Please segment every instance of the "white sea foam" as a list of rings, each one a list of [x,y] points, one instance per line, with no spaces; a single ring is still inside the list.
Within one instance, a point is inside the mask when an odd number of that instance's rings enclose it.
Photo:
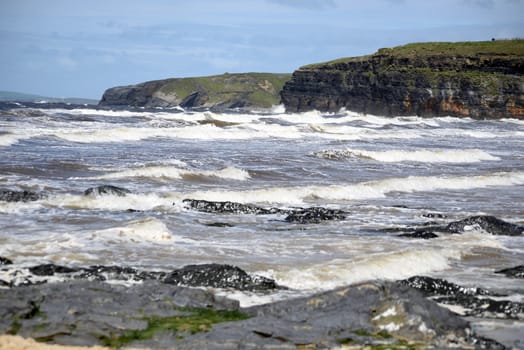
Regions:
[[[10,146],[16,143],[20,140],[26,138],[30,138],[30,136],[26,136],[18,134],[8,133],[4,134],[0,134],[0,145],[1,146],[5,147]]]
[[[435,271],[439,271],[448,268],[450,259],[458,259],[462,255],[458,249],[427,249],[414,249],[389,253],[372,254],[364,258],[359,258],[355,260],[338,259],[304,268],[293,268],[287,271],[277,272],[275,276],[278,282],[289,287],[304,290],[325,290],[369,280],[384,279],[397,280],[420,274],[425,274]]]
[[[361,158],[370,159],[382,162],[403,162],[408,161],[413,162],[436,163],[474,163],[484,161],[496,161],[501,159],[479,149],[449,150],[417,150],[413,151],[401,150],[373,151],[354,149],[343,149],[341,150],[326,150],[315,153],[316,157],[329,159],[356,158]]]
[[[198,171],[185,169],[169,166],[147,166],[145,167],[135,168],[111,173],[95,177],[92,179],[110,179],[133,178],[153,178],[176,179],[189,179],[197,177],[203,177],[229,179],[242,181],[247,180],[250,178],[248,171],[231,167],[227,167],[223,169],[206,171],[202,170]]]
[[[53,196],[41,201],[30,203],[38,203],[47,207],[54,207],[72,209],[92,209],[105,210],[124,211],[129,209],[142,210],[174,210],[173,203],[173,198],[166,196],[162,196],[154,193],[140,194],[131,193],[124,196],[111,195],[95,196],[90,196],[66,194],[65,195]],[[18,205],[25,207],[27,203],[23,203]]]
[[[174,242],[174,237],[163,222],[155,218],[148,217],[128,222],[125,226],[109,228],[107,229],[95,231],[90,238],[95,240],[102,239],[115,241],[136,242],[170,243]]]
[[[244,191],[209,191],[187,194],[186,198],[202,199],[216,201],[231,201],[245,203],[282,203],[296,205],[300,205],[310,200],[318,200],[345,201],[381,198],[393,192],[412,192],[446,190],[464,190],[494,186],[511,186],[524,184],[524,172],[506,172],[484,175],[450,177],[430,176],[411,176],[403,178],[395,178],[344,185],[285,187],[276,187]]]

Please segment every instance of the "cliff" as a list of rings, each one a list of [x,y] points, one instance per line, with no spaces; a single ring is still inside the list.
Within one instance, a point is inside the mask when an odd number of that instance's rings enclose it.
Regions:
[[[114,87],[105,91],[99,105],[110,106],[128,106],[153,108],[158,107],[168,107],[181,106],[185,108],[196,107],[239,108],[268,108],[279,103],[280,99],[279,93],[286,81],[290,79],[290,74],[253,73],[231,74],[227,74],[206,77],[180,78],[152,81],[128,86]]]
[[[373,55],[341,59],[302,67],[293,73],[292,79],[285,84],[281,93],[281,99],[288,112],[298,112],[316,109],[323,111],[337,111],[342,108],[358,112],[380,115],[394,116],[399,115],[444,116],[448,115],[461,117],[484,118],[524,118],[524,40],[498,40],[500,41],[448,43],[419,43],[379,50]]]

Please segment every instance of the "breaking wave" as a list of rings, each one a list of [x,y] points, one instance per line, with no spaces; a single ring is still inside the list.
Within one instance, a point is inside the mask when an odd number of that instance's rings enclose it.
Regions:
[[[437,176],[411,176],[403,178],[393,178],[347,185],[312,186],[290,187],[276,187],[244,191],[215,191],[197,192],[186,196],[190,198],[218,201],[231,201],[245,203],[281,203],[299,205],[309,201],[321,200],[332,201],[348,201],[381,198],[393,192],[414,192],[444,190],[464,190],[497,186],[511,186],[524,184],[524,172],[505,172],[485,175],[473,176],[443,177]]]
[[[112,179],[135,178],[185,179],[188,180],[203,178],[217,178],[244,181],[250,178],[249,172],[245,170],[232,167],[227,167],[221,170],[199,171],[178,168],[170,166],[148,166],[146,167],[130,169],[111,173],[95,177],[92,179]]]
[[[501,159],[479,149],[451,150],[418,150],[414,151],[400,150],[374,151],[351,149],[344,149],[340,150],[324,150],[313,154],[319,158],[338,160],[350,158],[357,158],[370,159],[382,162],[412,162],[435,163],[474,163],[484,161],[496,161]]]

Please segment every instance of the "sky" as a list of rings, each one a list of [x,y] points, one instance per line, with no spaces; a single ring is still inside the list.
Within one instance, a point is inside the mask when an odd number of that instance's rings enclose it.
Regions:
[[[524,0],[219,0],[0,0],[0,90],[15,91],[54,97],[79,97],[100,99],[106,88],[159,79],[244,72],[291,72],[303,65],[345,57],[369,54],[380,48],[425,41],[470,41],[524,37]]]

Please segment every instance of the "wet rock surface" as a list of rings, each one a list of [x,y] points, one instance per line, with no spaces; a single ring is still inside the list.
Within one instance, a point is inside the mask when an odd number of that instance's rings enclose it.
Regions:
[[[9,265],[13,264],[12,260],[9,259],[5,257],[0,256],[0,265]]]
[[[36,201],[45,197],[44,194],[26,190],[20,191],[11,190],[7,189],[0,189],[0,201],[11,202],[23,202]]]
[[[197,211],[209,213],[238,214],[252,214],[261,215],[281,213],[281,210],[277,208],[264,208],[250,204],[246,204],[234,202],[226,201],[221,202],[219,201],[212,201],[189,199],[184,199],[183,203],[189,208]]]
[[[229,265],[211,264],[203,264],[201,265],[189,265],[170,273],[164,278],[164,283],[189,286],[205,286],[217,288],[231,288],[239,290],[273,290],[279,288],[275,281],[261,276],[251,276],[241,269],[237,267]]]
[[[131,193],[131,191],[127,189],[124,188],[111,185],[103,185],[95,187],[89,188],[85,190],[84,195],[89,196],[115,195],[118,196],[122,197],[127,195]]]
[[[284,288],[277,285],[274,280],[256,275],[250,275],[238,267],[229,265],[217,264],[188,265],[170,272],[158,271],[144,271],[129,267],[95,265],[88,267],[70,267],[52,264],[43,264],[28,268],[28,274],[24,274],[20,269],[7,270],[7,275],[12,277],[11,281],[3,281],[5,285],[10,286],[38,284],[49,282],[46,278],[53,276],[65,280],[116,281],[133,282],[156,281],[167,284],[197,287],[206,287],[256,291],[266,291]]]
[[[520,279],[524,278],[524,265],[520,265],[515,267],[503,269],[494,272],[496,273],[503,274],[507,276],[507,277],[516,278],[520,278]]]
[[[415,276],[400,282],[422,292],[426,297],[430,297],[437,302],[445,304],[462,306],[465,310],[465,315],[470,316],[489,318],[515,319],[524,320],[524,303],[516,302],[508,300],[500,300],[504,295],[497,294],[481,288],[471,288],[463,287],[445,280],[424,276]]]
[[[165,317],[191,314],[190,308],[212,308],[216,310],[238,310],[238,302],[217,296],[203,290],[171,286],[154,281],[132,286],[113,285],[96,281],[71,281],[67,282],[17,287],[9,289],[0,289],[0,334],[16,334],[42,341],[71,345],[92,345],[101,343],[134,331],[145,331],[148,327],[148,316]]]
[[[424,229],[417,229],[412,232],[401,234],[400,233],[399,237],[413,238],[422,239],[429,239],[436,238],[440,237],[437,234],[430,230]]]
[[[284,220],[287,222],[294,223],[306,224],[311,223],[319,223],[323,221],[334,220],[344,220],[347,213],[341,210],[329,209],[319,207],[310,208],[292,211]]]
[[[446,225],[439,224],[438,222],[428,222],[416,227],[395,228],[384,230],[386,232],[396,232],[401,233],[398,237],[430,239],[438,237],[442,235],[451,234],[460,234],[471,231],[479,231],[494,235],[518,236],[524,234],[524,226],[522,226],[504,221],[493,216],[483,215],[470,217],[460,220],[451,222]],[[447,216],[440,216],[439,219]],[[435,216],[430,216],[430,218],[435,218]]]
[[[237,301],[215,295],[209,291],[175,286],[153,281],[128,286],[109,284],[97,281],[68,281],[63,283],[23,286],[0,290],[0,334],[16,334],[58,344],[130,346],[134,348],[170,349],[228,349],[251,348],[262,349],[333,348],[341,345],[389,348],[446,348],[451,347],[501,349],[505,348],[496,342],[473,335],[467,321],[423,296],[411,287],[395,282],[374,282],[347,287],[311,296],[247,308],[240,308]]]
[[[269,208],[265,208],[250,204],[246,204],[228,201],[222,202],[188,199],[184,199],[183,202],[189,209],[210,213],[231,214],[248,214],[259,215],[282,214],[287,215],[283,220],[290,223],[307,224],[313,224],[320,223],[324,221],[335,220],[344,220],[347,216],[347,212],[341,210],[318,207],[305,208],[283,209],[273,207]]]
[[[521,226],[504,221],[493,216],[473,216],[463,220],[452,222],[446,226],[445,230],[450,233],[460,233],[464,232],[468,229],[481,229],[493,235],[504,235],[513,236],[522,235],[524,232],[524,226]]]

